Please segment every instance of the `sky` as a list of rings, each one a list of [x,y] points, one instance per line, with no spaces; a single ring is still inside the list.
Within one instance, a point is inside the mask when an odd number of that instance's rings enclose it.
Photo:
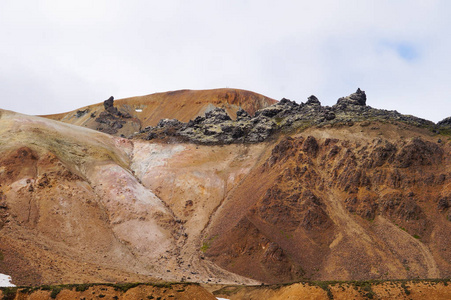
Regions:
[[[233,0],[223,1],[205,0],[155,1],[79,0],[75,1],[47,0],[0,0],[0,108],[27,114],[48,114],[68,111],[105,100],[112,95],[116,99],[182,89],[238,88],[253,91],[278,100],[284,97],[299,102],[305,102],[312,93],[325,105],[334,105],[338,98],[353,93],[358,87],[367,92],[367,105],[414,115],[436,122],[451,115],[451,1],[443,0],[333,0],[300,1]]]

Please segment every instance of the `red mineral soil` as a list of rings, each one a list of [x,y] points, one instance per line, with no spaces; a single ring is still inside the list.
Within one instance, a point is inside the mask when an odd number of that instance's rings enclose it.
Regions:
[[[65,113],[44,116],[44,117],[68,123],[99,130],[103,130],[118,136],[123,135],[128,136],[148,126],[155,126],[162,119],[177,119],[183,122],[187,122],[199,116],[203,116],[205,112],[209,111],[216,107],[224,108],[229,115],[234,119],[239,108],[243,109],[252,115],[259,109],[269,106],[278,101],[250,91],[226,88],[223,89],[201,90],[183,90],[153,94],[116,100],[113,105],[119,110],[117,111],[130,115],[125,118],[121,117],[115,118],[116,123],[122,121],[121,128],[117,128],[113,131],[105,125],[107,121],[100,114],[105,111],[103,102],[84,107],[76,110]]]
[[[451,277],[451,143],[444,135],[440,141],[431,131],[398,122],[360,122],[310,127],[279,134],[262,143],[207,146],[184,143],[169,143],[122,138],[73,124],[0,110],[0,273],[10,275],[15,285],[28,285],[107,282],[189,281],[216,284],[277,284],[305,280],[345,280],[447,278]],[[181,91],[176,93],[155,94],[148,97],[161,97],[153,106],[162,110],[154,114],[146,97],[131,98],[114,102],[119,111],[128,104],[131,112],[140,104],[147,121],[173,116],[186,122],[209,105],[207,99],[196,106],[179,109],[181,115],[169,114],[176,105],[166,111],[162,102],[185,94],[186,107],[192,100],[212,91]],[[91,111],[80,115],[80,119],[103,109],[103,103],[87,107]],[[253,108],[268,104],[259,102],[253,98]],[[68,119],[78,117],[66,113]],[[325,293],[324,288],[314,293]]]

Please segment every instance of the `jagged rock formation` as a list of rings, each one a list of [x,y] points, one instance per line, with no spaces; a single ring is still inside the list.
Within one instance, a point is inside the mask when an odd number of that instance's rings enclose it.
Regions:
[[[360,88],[358,88],[356,92],[352,94],[347,97],[339,98],[336,105],[341,107],[342,108],[346,108],[347,105],[356,105],[365,106],[366,104],[366,96],[365,92],[360,90]]]
[[[146,281],[161,278],[167,280],[224,283],[279,283],[303,279],[322,280],[340,280],[451,277],[451,142],[442,127],[421,119],[367,106],[365,93],[359,90],[331,107],[323,107],[314,95],[301,105],[285,98],[273,105],[261,105],[256,95],[253,107],[260,107],[254,114],[236,106],[236,121],[224,103],[202,103],[194,110],[185,110],[187,119],[178,121],[172,117],[156,122],[133,139],[127,139],[64,123],[0,110],[0,258],[0,273],[11,275],[15,285],[86,282]],[[72,113],[70,118],[97,123],[92,114],[120,117],[127,109],[110,99],[98,110],[88,107]],[[184,91],[176,95],[202,95]],[[128,120],[116,135],[130,124]],[[198,116],[198,107],[206,109]],[[234,101],[242,96],[234,93]]]
[[[438,122],[437,125],[444,127],[449,127],[447,128],[451,127],[451,117],[448,117]]]
[[[172,119],[176,118],[182,122],[186,122],[197,117],[203,115],[216,107],[220,107],[226,110],[229,115],[234,116],[240,107],[252,115],[258,110],[277,102],[276,100],[248,91],[236,89],[216,89],[212,90],[182,90],[117,100],[113,102],[113,98],[109,99],[103,103],[94,104],[71,112],[54,115],[44,116],[48,118],[102,131],[117,136],[123,136],[128,137],[148,126],[156,126],[160,120],[165,118]]]
[[[187,141],[203,144],[255,143],[264,141],[275,132],[293,130],[313,125],[321,125],[358,122],[371,120],[392,121],[399,121],[418,126],[433,126],[435,123],[416,117],[403,115],[395,111],[390,111],[372,108],[366,105],[366,93],[358,89],[354,94],[338,99],[337,104],[331,107],[323,107],[318,99],[313,95],[309,97],[307,102],[299,104],[284,98],[279,102],[256,111],[254,117],[251,117],[241,109],[237,113],[236,119],[232,120],[225,110],[221,108],[216,108],[206,113],[204,117],[198,117],[186,123],[180,122],[176,124],[172,122],[165,128],[160,124],[155,127],[147,127],[135,136],[149,140],[157,138],[164,139],[168,134],[172,137],[178,136],[180,141]]]
[[[104,101],[104,106],[105,110],[99,114],[99,116],[94,120],[99,123],[96,130],[110,134],[115,134],[127,123],[127,119],[131,119],[131,115],[128,113],[119,111],[114,105],[114,98],[112,95],[110,98]],[[77,116],[80,114],[77,111]]]

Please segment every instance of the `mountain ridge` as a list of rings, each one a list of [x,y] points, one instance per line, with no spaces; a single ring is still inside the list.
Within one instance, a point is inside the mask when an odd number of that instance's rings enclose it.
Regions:
[[[4,259],[0,261],[0,272],[11,275],[14,283],[33,285],[54,283],[143,281],[147,279],[212,283],[278,283],[305,280],[345,280],[450,277],[451,273],[451,241],[447,234],[451,228],[451,159],[451,144],[446,121],[438,125],[421,119],[367,107],[365,93],[360,90],[340,99],[334,107],[323,107],[313,95],[306,103],[298,104],[286,99],[256,110],[253,116],[236,106],[237,117],[234,121],[225,109],[204,103],[210,109],[201,117],[196,110],[191,110],[186,121],[164,120],[128,139],[90,129],[46,118],[28,116],[0,109],[0,250]],[[91,118],[88,111],[80,115],[94,122],[100,115],[131,119],[117,102],[112,99],[96,105],[98,114]],[[242,136],[233,130],[243,125]],[[69,115],[77,121],[77,111]],[[191,127],[193,134],[183,135]],[[229,142],[236,135],[238,142]]]
[[[123,135],[127,137],[143,128],[150,126],[154,126],[163,118],[176,118],[182,121],[187,122],[191,119],[204,114],[216,106],[224,108],[229,114],[233,115],[240,107],[252,114],[259,109],[267,106],[276,102],[274,99],[252,92],[246,90],[223,88],[224,89],[201,90],[181,90],[120,99],[115,101],[114,104],[123,115],[109,114],[100,116],[105,111],[103,102],[80,108],[76,110],[65,113],[42,116],[44,117],[95,129],[119,136]],[[128,118],[123,118],[124,114]]]

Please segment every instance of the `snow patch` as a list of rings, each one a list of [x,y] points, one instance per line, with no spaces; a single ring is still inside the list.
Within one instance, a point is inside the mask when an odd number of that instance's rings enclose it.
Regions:
[[[219,300],[228,300],[230,299],[222,298],[217,297],[216,299]]]
[[[0,287],[15,287],[15,285],[11,283],[11,276],[3,274],[0,273]]]

